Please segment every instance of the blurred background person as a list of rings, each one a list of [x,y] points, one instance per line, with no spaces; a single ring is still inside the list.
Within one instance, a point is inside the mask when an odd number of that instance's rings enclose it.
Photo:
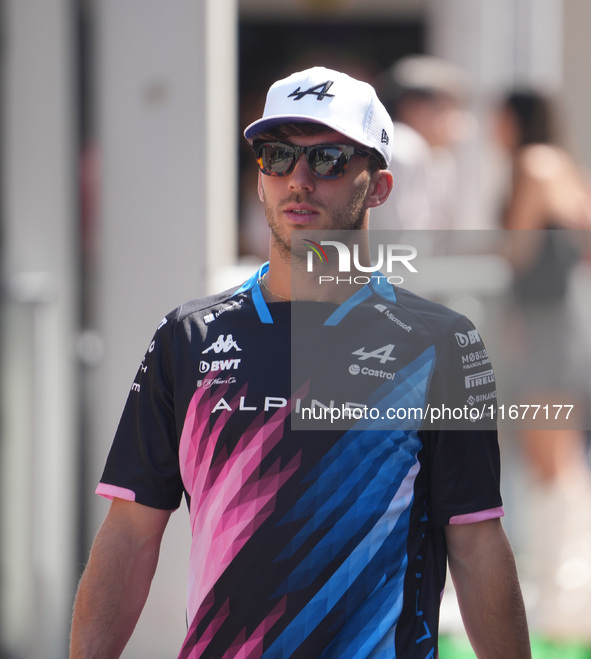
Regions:
[[[426,55],[411,55],[400,59],[377,77],[376,86],[381,99],[389,110],[394,121],[394,156],[391,166],[394,176],[395,186],[391,201],[372,215],[372,229],[449,229],[454,227],[458,194],[458,178],[454,147],[474,132],[475,120],[467,110],[468,88],[467,79],[461,69],[442,59]]]
[[[585,456],[584,412],[587,395],[585,391],[589,360],[589,338],[577,317],[571,294],[571,279],[577,265],[585,255],[585,230],[591,228],[589,182],[586,174],[560,144],[556,106],[547,95],[532,89],[516,89],[506,94],[495,107],[495,136],[508,162],[508,184],[502,204],[500,224],[506,231],[507,255],[513,271],[513,284],[506,318],[508,379],[511,384],[511,403],[547,405],[571,404],[575,406],[569,423],[531,423],[531,417],[524,422],[519,432],[529,486],[529,507],[526,513],[526,554],[537,559],[529,564],[535,591],[533,625],[549,636],[573,635],[591,639],[591,525],[587,514],[581,518],[580,505],[591,505],[590,475]]]
[[[503,229],[521,231],[509,236],[509,258],[514,270],[513,300],[523,324],[522,335],[526,344],[520,352],[531,360],[527,363],[528,390],[534,381],[544,388],[544,403],[549,403],[579,383],[573,378],[572,349],[573,327],[569,333],[569,282],[576,263],[584,255],[579,233],[571,234],[559,229],[591,229],[591,209],[588,180],[571,157],[558,143],[555,111],[549,99],[537,91],[523,89],[510,92],[501,103],[497,114],[496,133],[498,141],[509,157],[510,185],[502,211],[501,224]],[[556,442],[549,431],[530,431],[525,433],[527,450],[535,475],[542,480],[552,480],[569,468],[580,469],[579,433],[570,433]]]

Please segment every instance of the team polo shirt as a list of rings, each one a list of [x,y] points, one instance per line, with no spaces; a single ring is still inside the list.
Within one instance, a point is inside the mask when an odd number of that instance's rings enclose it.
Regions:
[[[187,604],[188,628],[179,659],[236,657],[423,658],[436,656],[440,600],[446,575],[445,526],[494,518],[503,515],[499,486],[499,454],[494,424],[480,424],[473,418],[441,423],[427,417],[417,420],[417,410],[478,409],[490,423],[495,395],[494,375],[478,332],[465,317],[389,284],[377,276],[341,305],[306,302],[266,304],[258,284],[267,265],[237,290],[184,304],[161,321],[133,383],[97,492],[109,498],[118,497],[161,509],[177,509],[184,494],[189,507],[192,533]],[[333,421],[326,412],[356,409],[358,415]]]

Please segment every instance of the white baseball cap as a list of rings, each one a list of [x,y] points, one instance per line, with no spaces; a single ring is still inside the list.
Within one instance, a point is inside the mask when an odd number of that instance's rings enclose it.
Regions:
[[[382,167],[388,167],[392,156],[392,146],[393,124],[389,114],[378,98],[374,88],[369,84],[355,79],[346,74],[322,67],[316,67],[296,73],[276,82],[269,88],[262,118],[252,123],[245,129],[244,134],[247,140],[254,140],[260,134],[277,125],[295,122],[310,122],[322,124],[379,153],[383,160]]]

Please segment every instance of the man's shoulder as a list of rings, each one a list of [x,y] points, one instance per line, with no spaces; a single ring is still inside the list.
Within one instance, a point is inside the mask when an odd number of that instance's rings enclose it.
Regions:
[[[397,306],[416,319],[416,323],[422,325],[434,338],[448,335],[452,330],[456,331],[463,328],[467,330],[474,328],[472,322],[463,314],[441,303],[430,300],[404,288],[396,288]]]
[[[179,305],[164,316],[157,328],[156,335],[170,345],[175,345],[179,339],[182,343],[203,340],[209,335],[210,330],[214,332],[221,327],[218,322],[223,316],[223,328],[233,327],[237,323],[249,322],[246,318],[252,309],[250,302],[251,296],[235,287],[220,293],[194,298]]]
[[[166,318],[175,322],[182,322],[192,318],[202,318],[204,323],[208,324],[214,319],[231,310],[235,312],[249,309],[253,309],[252,291],[260,277],[261,268],[244,281],[225,289],[218,293],[191,299],[177,306]]]
[[[236,286],[222,292],[206,296],[194,298],[181,304],[174,309],[168,316],[178,322],[181,322],[194,315],[201,315],[206,316],[210,310],[225,304],[241,305],[243,298],[234,296],[240,287]],[[238,302],[239,298],[242,301]]]

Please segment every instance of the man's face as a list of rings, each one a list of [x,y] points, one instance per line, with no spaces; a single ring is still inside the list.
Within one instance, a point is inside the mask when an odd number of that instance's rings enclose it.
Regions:
[[[368,220],[367,197],[372,188],[372,177],[368,170],[368,161],[366,157],[353,156],[344,177],[337,179],[321,179],[314,176],[305,158],[302,154],[292,172],[286,176],[274,177],[259,173],[258,193],[264,204],[266,216],[271,230],[271,250],[278,250],[284,258],[291,253],[291,232],[301,230],[347,230],[366,229]],[[324,133],[307,136],[293,136],[287,141],[298,146],[332,143],[356,144],[338,132],[328,130]],[[302,246],[302,255],[307,252]],[[298,252],[294,247],[294,255]]]

